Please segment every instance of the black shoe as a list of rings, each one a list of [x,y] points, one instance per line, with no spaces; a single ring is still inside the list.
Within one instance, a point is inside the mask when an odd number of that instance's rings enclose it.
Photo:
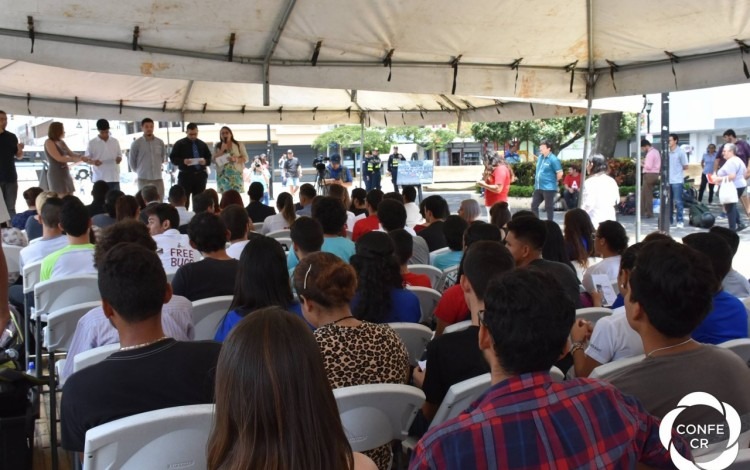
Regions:
[[[739,232],[747,228],[747,225],[743,224],[739,224],[735,231],[738,232]]]

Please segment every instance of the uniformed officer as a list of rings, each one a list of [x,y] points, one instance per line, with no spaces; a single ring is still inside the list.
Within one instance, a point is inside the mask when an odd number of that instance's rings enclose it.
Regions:
[[[387,168],[388,172],[392,179],[393,187],[395,192],[398,192],[397,180],[398,174],[398,168],[400,161],[406,161],[404,155],[398,152],[398,147],[394,145],[393,149],[393,153],[388,157]]]

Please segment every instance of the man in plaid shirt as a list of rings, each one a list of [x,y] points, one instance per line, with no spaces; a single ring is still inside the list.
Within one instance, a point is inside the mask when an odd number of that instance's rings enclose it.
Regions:
[[[486,291],[485,310],[480,312],[479,345],[490,365],[493,386],[461,415],[429,431],[417,445],[410,469],[583,468],[633,468],[639,463],[658,468],[674,468],[669,452],[659,441],[659,420],[647,413],[636,399],[622,394],[609,384],[591,379],[577,379],[554,383],[548,371],[561,355],[568,352],[568,334],[575,319],[575,308],[554,278],[534,268],[515,270],[491,281]],[[687,443],[673,430],[672,440],[681,454],[690,457]]]

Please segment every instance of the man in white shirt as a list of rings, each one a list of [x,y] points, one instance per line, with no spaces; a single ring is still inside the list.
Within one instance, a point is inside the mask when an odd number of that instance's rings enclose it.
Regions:
[[[234,259],[239,260],[243,250],[252,238],[263,236],[252,230],[252,224],[245,208],[237,205],[230,205],[221,211],[220,217],[225,224],[229,233],[229,238],[230,246],[226,249],[227,255]]]
[[[586,269],[584,273],[582,283],[587,292],[591,294],[598,292],[602,293],[603,287],[599,288],[596,286],[602,284],[595,279],[601,275],[605,276],[608,285],[612,286],[615,293],[619,293],[617,279],[620,267],[621,255],[628,246],[628,236],[623,226],[617,222],[613,221],[605,221],[600,223],[595,235],[594,245],[596,253],[604,259]]]
[[[176,209],[168,204],[160,203],[150,207],[147,214],[149,232],[157,246],[157,252],[166,273],[174,273],[180,266],[200,260],[202,255],[190,246],[188,236],[179,233],[177,229],[179,222],[179,217]]]
[[[139,190],[148,185],[155,185],[159,193],[159,200],[162,201],[165,193],[164,182],[162,176],[162,164],[164,163],[166,155],[164,142],[153,134],[154,128],[154,121],[149,118],[144,118],[141,122],[143,134],[140,138],[133,141],[128,158],[130,169],[137,173],[137,181]]]
[[[419,223],[422,218],[418,205],[415,203],[417,192],[414,186],[404,185],[406,186],[402,186],[402,193],[404,200],[404,205],[407,214],[406,227],[412,228]]]
[[[93,260],[94,245],[90,243],[90,237],[91,221],[86,208],[80,200],[74,196],[66,196],[62,201],[60,213],[60,229],[66,233],[68,245],[48,255],[42,260],[40,282],[61,277],[97,273]]]
[[[176,185],[171,187],[169,192],[168,201],[177,211],[179,216],[179,226],[187,225],[195,214],[194,212],[187,210],[186,206],[187,200],[187,195],[183,187],[179,185]]]
[[[60,227],[60,215],[62,204],[62,200],[56,197],[45,199],[40,215],[33,216],[42,222],[43,235],[32,243],[20,251],[19,263],[19,267],[22,273],[25,265],[31,264],[40,261],[49,254],[62,248],[68,244],[67,238],[63,233]]]
[[[110,190],[113,189],[120,190],[119,175],[119,165],[122,161],[121,150],[119,143],[116,139],[110,136],[109,129],[109,122],[105,119],[99,119],[96,124],[99,132],[98,136],[91,140],[88,145],[85,155],[92,160],[92,181],[96,182],[101,180],[106,182]]]

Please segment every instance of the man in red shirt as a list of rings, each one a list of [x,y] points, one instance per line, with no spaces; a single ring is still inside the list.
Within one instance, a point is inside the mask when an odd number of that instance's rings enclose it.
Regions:
[[[479,186],[485,189],[485,205],[488,209],[488,214],[490,209],[495,203],[502,202],[507,202],[508,194],[511,181],[511,170],[509,166],[505,161],[503,154],[496,152],[490,161],[490,165],[492,168],[492,174],[485,179],[477,182]]]
[[[562,196],[568,209],[576,208],[578,205],[579,194],[581,181],[580,169],[575,165],[571,165],[568,169],[567,175],[565,176],[563,181],[564,185],[564,189],[562,191]]]
[[[356,242],[361,236],[371,231],[379,229],[380,225],[377,215],[377,210],[380,203],[383,199],[383,193],[381,190],[373,189],[366,195],[366,208],[369,216],[356,222],[353,229],[352,241]]]

